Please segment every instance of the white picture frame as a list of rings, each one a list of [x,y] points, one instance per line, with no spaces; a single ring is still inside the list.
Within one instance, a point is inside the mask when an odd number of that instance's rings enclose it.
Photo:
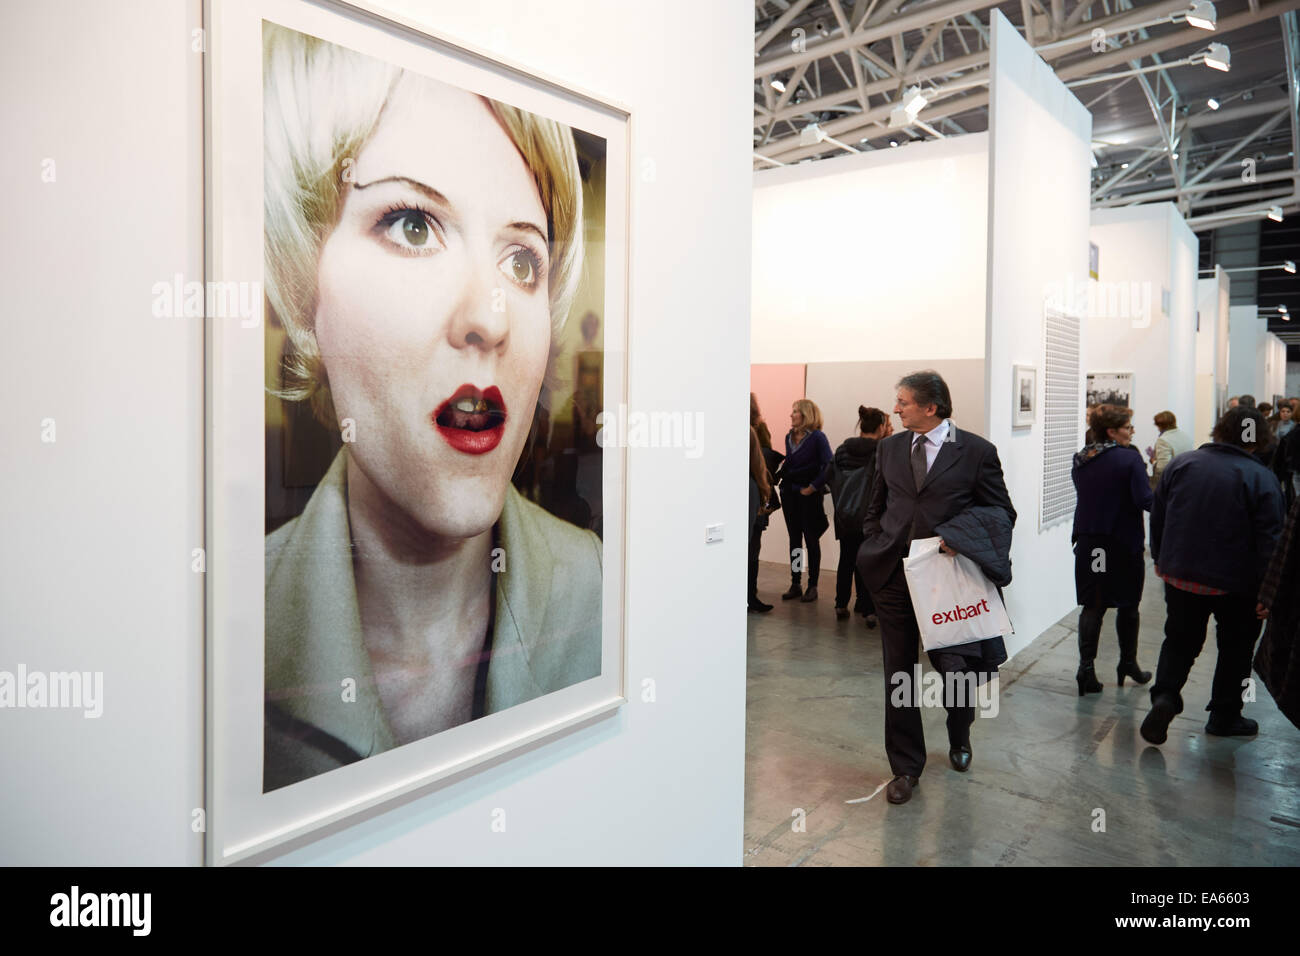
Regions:
[[[265,357],[260,296],[254,317],[239,321],[208,316],[206,346],[206,593],[205,862],[210,866],[257,860],[324,827],[336,828],[377,813],[397,799],[431,792],[453,777],[461,777],[617,711],[627,700],[625,632],[625,448],[601,448],[602,495],[600,669],[597,676],[266,793],[262,786],[264,664],[264,443]],[[632,118],[625,107],[378,10],[368,3],[337,0],[209,0],[205,5],[205,281],[259,283],[264,279],[262,22],[272,22],[587,132],[605,140],[603,403],[608,410],[626,402]]]
[[[1028,365],[1013,365],[1012,428],[1026,428],[1031,426],[1037,421],[1039,398],[1038,400],[1037,367]]]

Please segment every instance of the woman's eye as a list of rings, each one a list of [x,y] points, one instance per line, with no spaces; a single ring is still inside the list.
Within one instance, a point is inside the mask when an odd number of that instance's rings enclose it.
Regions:
[[[536,283],[538,270],[534,254],[526,250],[518,250],[505,259],[502,264],[502,271],[510,278],[518,284],[526,288],[532,288]]]
[[[421,213],[413,210],[408,210],[398,216],[387,229],[386,236],[390,241],[402,246],[423,247],[427,244],[430,232],[427,220]]]

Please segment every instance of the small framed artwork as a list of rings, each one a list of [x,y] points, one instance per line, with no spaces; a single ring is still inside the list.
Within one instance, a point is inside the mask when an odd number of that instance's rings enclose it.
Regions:
[[[209,0],[206,123],[206,281],[248,307],[230,320],[209,314],[207,345],[207,861],[212,865],[261,858],[278,845],[469,774],[611,713],[624,704],[624,450],[596,440],[598,415],[626,401],[630,115],[618,105],[388,16],[362,0]]]
[[[1014,428],[1030,427],[1037,419],[1037,367],[1016,364],[1013,368],[1013,409],[1012,424]]]
[[[1098,372],[1086,373],[1086,402],[1088,409],[1103,404],[1109,404],[1131,408],[1134,385],[1134,374],[1128,371],[1106,372]]]

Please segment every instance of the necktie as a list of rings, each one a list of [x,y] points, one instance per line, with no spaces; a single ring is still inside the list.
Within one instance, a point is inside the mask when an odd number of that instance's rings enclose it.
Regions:
[[[919,492],[925,480],[928,471],[926,451],[926,441],[925,436],[919,436],[913,445],[911,457],[911,466],[917,491]]]

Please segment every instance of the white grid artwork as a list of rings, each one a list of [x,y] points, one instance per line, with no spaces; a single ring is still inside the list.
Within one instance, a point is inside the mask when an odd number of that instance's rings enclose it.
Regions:
[[[1049,307],[1045,311],[1045,353],[1044,370],[1045,396],[1043,408],[1044,436],[1044,461],[1039,527],[1041,531],[1071,518],[1075,509],[1076,495],[1071,476],[1072,456],[1079,446],[1079,429],[1083,411],[1080,399],[1080,319]]]

